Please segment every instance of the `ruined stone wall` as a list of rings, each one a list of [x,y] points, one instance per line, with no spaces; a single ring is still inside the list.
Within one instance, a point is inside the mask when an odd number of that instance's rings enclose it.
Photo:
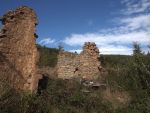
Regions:
[[[35,12],[30,8],[24,6],[19,8],[14,11],[10,11],[3,16],[1,20],[3,25],[2,29],[0,32],[0,60],[1,58],[0,65],[0,76],[4,75],[8,75],[8,77],[15,88],[23,90],[30,90],[32,91],[36,89],[37,85],[37,79],[36,72],[37,66],[36,68],[36,63],[38,59],[38,54],[36,46],[35,29],[36,23],[37,25],[37,20]]]
[[[74,75],[75,68],[75,64],[74,60],[77,56],[78,55],[73,53],[62,51],[61,50],[58,56],[58,60],[57,65],[58,70],[57,71],[59,79],[60,78],[65,78],[63,79],[72,78]]]
[[[97,79],[100,75],[101,70],[102,68],[100,63],[99,58],[100,57],[98,48],[97,48],[95,43],[90,42],[86,42],[83,47],[83,51],[79,54],[72,53],[63,51],[60,52],[58,56],[58,61],[57,68],[58,78],[68,79],[71,78],[76,77],[80,77],[86,79]]]

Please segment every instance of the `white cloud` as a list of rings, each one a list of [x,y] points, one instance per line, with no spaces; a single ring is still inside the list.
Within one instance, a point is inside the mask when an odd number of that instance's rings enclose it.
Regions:
[[[137,42],[138,42],[145,45],[146,43],[147,45],[150,41],[150,37],[149,39],[150,33],[144,31],[140,31],[138,32],[134,32],[122,34],[107,34],[109,35],[105,34],[94,33],[78,34],[73,34],[69,37],[66,37],[66,39],[64,41],[65,44],[72,46],[80,46],[84,44],[84,42],[94,42],[98,45],[100,46],[114,44],[131,44],[136,41]]]
[[[138,42],[142,45],[148,45],[150,42],[150,37],[149,39],[150,34],[149,32],[143,31],[137,31],[129,33],[108,34],[93,33],[79,34],[73,34],[69,37],[66,37],[65,41],[64,39],[64,43],[71,46],[75,46],[75,47],[79,46],[81,47],[84,43],[85,42],[95,42],[100,49],[100,52],[103,54],[124,54],[129,55],[127,54],[132,54],[132,48],[127,46],[133,44],[133,42]],[[72,52],[76,51],[79,52],[82,50],[71,50]]]
[[[123,8],[122,13],[126,14],[130,14],[128,15],[136,13],[141,13],[150,9],[150,0],[122,0],[122,4],[125,4],[126,5],[126,9],[124,9]]]
[[[46,38],[41,40],[40,39],[39,44],[44,45],[46,45],[51,44],[55,42],[55,40],[50,38]]]
[[[108,45],[110,46],[104,46],[100,47],[99,46],[100,54],[112,54],[123,55],[121,54],[127,55],[131,55],[132,53],[132,49],[128,47],[124,46],[120,46]],[[70,52],[75,52],[79,53],[83,50],[78,49],[76,50],[70,50]]]
[[[132,48],[130,48],[126,46],[120,46],[122,45],[118,46],[110,45],[109,46],[105,46],[100,48],[99,49],[102,55],[103,54],[114,54],[123,55],[121,54],[126,55],[131,55],[132,53]]]
[[[121,23],[126,25],[127,28],[132,30],[141,28],[144,29],[148,29],[146,28],[150,29],[150,14],[143,14],[145,15],[140,15],[133,17],[124,18],[120,20]]]

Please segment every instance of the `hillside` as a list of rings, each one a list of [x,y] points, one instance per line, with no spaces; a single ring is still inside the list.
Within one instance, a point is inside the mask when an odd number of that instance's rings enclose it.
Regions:
[[[23,94],[21,95],[16,93],[13,89],[7,89],[0,97],[1,101],[0,108],[2,113],[9,113],[11,110],[11,113],[69,113],[125,113],[149,113],[149,87],[145,84],[143,80],[149,81],[149,76],[146,71],[142,71],[143,69],[143,64],[141,64],[141,60],[146,61],[150,60],[150,56],[144,56],[140,58],[135,57],[131,56],[115,55],[101,55],[101,60],[103,67],[107,70],[108,74],[105,78],[106,87],[101,87],[97,89],[93,89],[92,87],[85,86],[77,80],[64,80],[58,79],[48,78],[48,84],[46,88],[38,95],[32,94],[33,95]],[[39,65],[40,67],[45,66],[50,66],[52,67],[56,65],[57,59],[58,49],[39,46],[38,49],[40,53],[40,60]],[[147,78],[143,79],[139,78],[141,75]],[[139,59],[139,62],[134,61]],[[149,67],[144,67],[145,68],[149,69]],[[148,66],[149,64],[144,65]]]
[[[60,49],[54,48],[49,48],[45,46],[43,46],[37,45],[38,50],[40,54],[40,57],[38,65],[41,67],[44,66],[48,66],[52,67],[56,66],[57,62],[57,57],[59,50]],[[100,60],[103,66],[106,67],[122,66],[125,66],[127,62],[129,62],[130,59],[131,61],[131,56],[123,55],[101,55]]]
[[[39,56],[38,66],[41,67],[47,66],[52,67],[56,66],[57,62],[57,57],[59,50],[56,48],[48,48],[44,46],[37,45],[37,49],[38,49],[40,55]]]

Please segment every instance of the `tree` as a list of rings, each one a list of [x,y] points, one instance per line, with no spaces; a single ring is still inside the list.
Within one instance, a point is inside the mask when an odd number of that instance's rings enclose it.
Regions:
[[[149,55],[150,57],[150,51],[148,51],[147,55]],[[149,50],[150,48],[150,43],[148,46]]]
[[[132,73],[135,73],[133,74],[134,80],[135,80],[137,85],[136,86],[140,87],[148,92],[149,96],[150,94],[150,66],[148,62],[149,62],[149,57],[145,56],[147,55],[142,54],[141,48],[139,44],[138,43],[134,43],[133,46],[133,55],[134,61],[133,59],[133,64],[134,70],[133,68]]]
[[[134,42],[133,45],[133,55],[138,55],[142,54],[142,53],[141,49],[140,44],[139,44],[136,42]]]

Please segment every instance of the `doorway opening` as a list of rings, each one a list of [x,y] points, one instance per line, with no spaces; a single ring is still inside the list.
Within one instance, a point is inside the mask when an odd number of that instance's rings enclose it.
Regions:
[[[43,91],[47,89],[48,81],[49,78],[47,76],[43,75],[42,74],[42,78],[39,80],[38,84],[38,88],[37,93],[40,95]]]

